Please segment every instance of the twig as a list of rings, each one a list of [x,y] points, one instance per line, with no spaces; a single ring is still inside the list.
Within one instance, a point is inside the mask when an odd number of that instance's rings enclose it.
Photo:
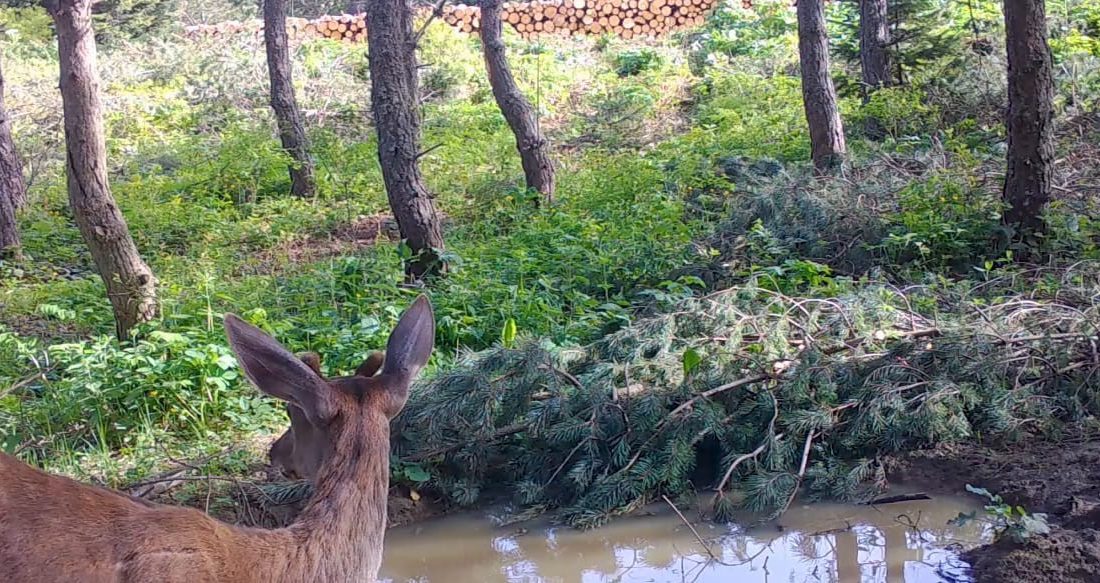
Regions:
[[[770,379],[769,375],[759,374],[749,377],[745,377],[709,390],[699,394],[678,406],[663,419],[659,423],[654,431],[637,452],[620,472],[630,469],[640,458],[644,451],[646,446],[662,432],[667,423],[683,411],[702,399],[708,398],[716,394],[749,384]]]
[[[703,539],[695,528],[686,518],[673,502],[666,495],[662,495],[662,499],[667,503],[686,526],[688,527],[704,550],[712,560],[721,564],[725,565],[713,552]]]
[[[904,502],[926,500],[931,500],[930,496],[924,493],[915,493],[913,494],[887,496],[874,499],[865,503],[867,505],[879,505]]]
[[[443,455],[462,448],[466,443],[457,444],[421,453],[413,454],[403,459],[406,461],[417,462]],[[490,443],[509,436],[526,431],[530,428],[530,425],[525,423],[518,423],[499,429],[492,434],[487,442]]]
[[[412,41],[412,49],[418,48],[420,39],[426,31],[429,25],[437,18],[442,15],[443,10],[446,0],[439,0],[435,5],[433,10],[426,21],[416,33]]]
[[[668,504],[680,519],[691,531],[696,539],[713,562],[728,567],[738,566],[750,563],[762,554],[766,550],[770,549],[771,543],[763,545],[761,549],[751,556],[737,563],[728,563],[723,561],[717,557],[703,539],[695,528],[686,518],[673,502],[666,495],[662,495],[662,499]]]
[[[575,388],[583,390],[584,388],[583,384],[573,375],[552,365],[543,364],[537,367],[542,370],[555,373],[561,376],[570,382]]]
[[[221,481],[236,484],[234,485],[247,484],[255,486],[256,484],[250,481],[242,480],[229,476],[205,475],[199,476],[173,476],[151,479],[140,482],[130,487],[130,490],[160,483],[183,482],[208,481]],[[186,471],[185,469],[180,471]]]
[[[780,510],[779,514],[785,513],[792,503],[801,487],[807,466],[813,441],[819,434],[811,430],[808,434],[805,442],[803,454],[795,486],[782,509]]]
[[[419,153],[415,156],[414,160],[418,160],[423,157],[435,150],[440,148],[445,144],[440,143],[434,145]]]
[[[759,456],[767,446],[770,440],[766,439],[756,449],[737,458],[728,468],[722,480],[716,489],[717,493],[714,500],[722,496],[722,492],[738,466],[745,461]],[[778,440],[783,438],[785,434],[781,433],[775,436],[773,440]]]
[[[4,397],[32,383],[39,378],[46,380],[46,374],[52,370],[52,367],[44,370],[39,370],[30,375],[19,380],[0,392],[0,398]]]
[[[593,438],[589,436],[579,442],[570,452],[563,461],[556,469],[547,481],[544,487],[548,487],[556,478],[580,448]]]

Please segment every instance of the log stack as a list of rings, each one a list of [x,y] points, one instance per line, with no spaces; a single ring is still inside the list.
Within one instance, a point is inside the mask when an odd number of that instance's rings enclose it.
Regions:
[[[502,20],[523,37],[530,38],[542,35],[595,35],[610,34],[626,39],[659,37],[674,30],[702,25],[707,12],[717,4],[718,0],[541,0],[541,1],[505,3],[502,8]],[[349,42],[361,42],[366,40],[366,19],[364,14],[322,16],[313,20],[291,18],[287,20],[288,37],[293,40],[324,38]],[[185,33],[190,37],[219,37],[249,33],[262,38],[263,25],[261,19],[250,22],[234,22],[188,27]],[[461,32],[476,33],[480,26],[480,9],[476,6],[455,4],[443,6],[442,20]],[[431,12],[431,7],[421,9],[421,17],[426,18]]]
[[[707,12],[716,4],[716,0],[563,0],[555,1],[506,3],[502,8],[502,20],[510,25],[522,36],[527,38],[543,34],[597,35],[609,34],[628,39],[639,37],[655,38],[677,29],[702,25]],[[459,5],[445,6],[443,19],[460,31],[470,33],[478,30],[480,11],[476,6]]]

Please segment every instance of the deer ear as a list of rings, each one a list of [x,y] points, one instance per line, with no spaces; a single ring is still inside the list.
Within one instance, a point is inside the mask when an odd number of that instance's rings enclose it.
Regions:
[[[363,363],[356,369],[355,376],[366,377],[368,378],[373,376],[381,367],[384,361],[384,352],[380,351],[375,351],[370,353]]]
[[[312,352],[305,352],[297,354],[298,358],[313,370],[318,376],[322,376],[320,358],[319,354]]]
[[[402,316],[389,338],[381,373],[398,384],[392,387],[405,391],[427,362],[434,346],[435,328],[434,314],[431,305],[426,296],[420,295]]]
[[[266,394],[298,406],[313,423],[320,425],[330,419],[333,411],[329,386],[311,367],[286,349],[269,335],[233,314],[226,314],[224,323],[229,343],[245,373],[255,386]]]

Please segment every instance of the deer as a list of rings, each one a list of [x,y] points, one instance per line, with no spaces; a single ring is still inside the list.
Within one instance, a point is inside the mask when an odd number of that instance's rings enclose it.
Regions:
[[[303,411],[292,403],[286,402],[285,406],[291,426],[271,444],[269,451],[269,459],[271,467],[280,468],[287,478],[296,479],[315,480],[322,460],[326,452],[323,436],[310,423]],[[384,360],[384,352],[376,351],[371,353],[355,372],[356,376],[367,378],[374,376],[381,368]],[[320,356],[313,352],[306,352],[298,355],[301,360],[318,374],[322,374]]]
[[[293,354],[265,332],[230,313],[224,320],[228,341],[249,381],[262,392],[286,402],[309,424],[311,445],[320,455],[314,473],[314,494],[295,521],[285,528],[267,530],[225,524],[196,509],[159,504],[38,470],[7,454],[0,453],[0,581],[18,583],[177,583],[222,582],[243,583],[374,582],[381,566],[389,484],[390,422],[404,407],[411,384],[426,365],[434,346],[435,320],[428,298],[420,295],[404,313],[387,340],[384,363],[373,354],[351,376],[324,378],[312,364]]]

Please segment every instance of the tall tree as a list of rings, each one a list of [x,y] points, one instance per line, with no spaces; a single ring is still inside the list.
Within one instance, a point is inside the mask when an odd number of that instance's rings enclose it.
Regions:
[[[549,150],[549,142],[542,133],[537,120],[535,110],[517,86],[508,63],[502,35],[501,7],[503,0],[482,0],[481,6],[480,34],[489,81],[496,101],[515,136],[527,187],[540,193],[549,205],[553,200],[555,181],[555,169]]]
[[[425,185],[419,168],[420,146],[420,123],[418,75],[415,51],[417,41],[412,28],[412,10],[407,0],[371,0],[366,7],[372,108],[378,139],[378,154],[388,198],[402,237],[414,255],[406,264],[406,275],[415,278],[444,269],[437,252],[444,246],[439,218],[431,195]]]
[[[813,165],[817,173],[826,173],[843,164],[846,148],[841,118],[838,110],[836,90],[829,73],[829,49],[823,0],[798,0],[797,13],[802,91],[805,110],[809,127]]]
[[[14,212],[25,203],[26,191],[22,171],[22,164],[15,150],[11,130],[11,123],[7,113],[4,101],[4,93],[5,89],[2,69],[0,69],[0,257],[19,254],[21,243]]]
[[[263,7],[265,43],[270,82],[271,105],[275,115],[282,145],[294,162],[289,169],[293,195],[301,197],[311,197],[316,191],[313,163],[310,157],[303,118],[297,103],[292,82],[292,68],[288,45],[288,37],[286,29],[287,0],[264,0]]]
[[[70,206],[81,234],[105,283],[116,321],[116,331],[120,339],[126,339],[134,325],[156,316],[156,280],[151,270],[142,259],[130,234],[126,222],[111,193],[108,182],[103,109],[99,92],[99,77],[96,68],[96,45],[91,23],[91,6],[94,0],[46,0],[45,5],[54,20],[59,45],[60,79],[67,153],[67,177]]]
[[[887,0],[860,0],[860,57],[864,95],[868,96],[876,90],[890,84],[891,78],[889,51],[889,32]]]
[[[1008,111],[1006,126],[1008,139],[1007,170],[1003,196],[1008,207],[1004,222],[1015,227],[1019,236],[1042,231],[1045,227],[1041,213],[1050,199],[1054,152],[1053,127],[1053,88],[1052,58],[1048,42],[1044,0],[1004,0],[1008,71]]]
[[[12,136],[11,121],[7,112],[4,97],[6,89],[2,69],[0,69],[0,190],[14,202],[14,208],[18,211],[26,202],[26,187],[22,173],[22,162],[15,148]]]

